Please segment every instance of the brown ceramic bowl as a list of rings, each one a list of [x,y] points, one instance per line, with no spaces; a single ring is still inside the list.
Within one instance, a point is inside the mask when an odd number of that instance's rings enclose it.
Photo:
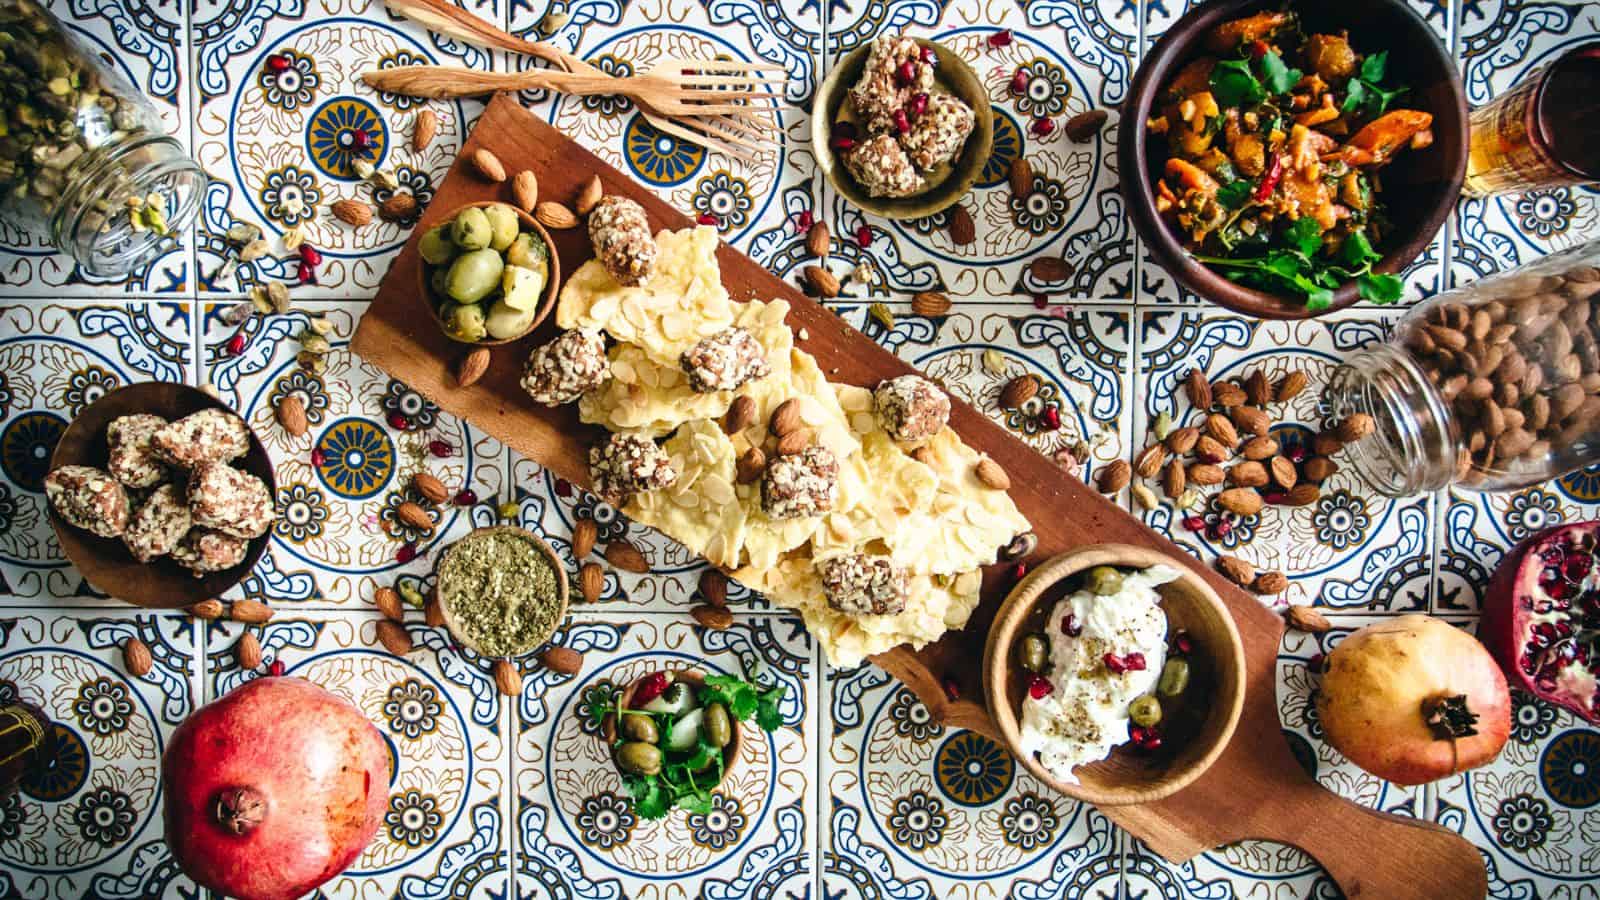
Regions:
[[[852,204],[866,212],[894,220],[913,219],[931,215],[954,205],[969,193],[991,155],[993,138],[992,108],[980,78],[959,55],[939,43],[918,38],[919,45],[932,48],[938,59],[937,84],[967,104],[975,113],[974,129],[945,179],[915,196],[894,198],[870,196],[857,184],[831,146],[831,128],[848,102],[848,91],[860,79],[871,45],[865,43],[838,61],[817,91],[812,110],[812,145],[819,167],[831,185]]]
[[[560,626],[568,611],[568,581],[564,563],[551,547],[534,533],[516,526],[500,525],[475,529],[446,548],[439,556],[435,566],[436,586],[438,582],[437,574],[456,547],[471,539],[499,533],[510,534],[523,539],[544,555],[551,563],[557,577],[557,592],[560,598],[560,604],[550,633],[512,655],[520,657],[541,647]],[[466,635],[460,626],[453,606],[443,601],[443,595],[435,587],[435,596],[439,598],[440,611],[448,631],[458,642],[481,655],[486,655],[476,642]]]
[[[1427,249],[1454,207],[1464,180],[1468,145],[1467,106],[1457,66],[1430,26],[1403,0],[1343,0],[1337,3],[1289,2],[1309,33],[1348,29],[1354,49],[1364,54],[1388,50],[1388,79],[1411,86],[1399,105],[1432,113],[1435,142],[1423,151],[1406,150],[1383,170],[1383,201],[1395,227],[1393,233],[1376,249],[1385,254],[1373,271],[1396,274]],[[1137,231],[1158,262],[1185,288],[1214,303],[1240,313],[1272,319],[1307,318],[1349,306],[1360,299],[1354,281],[1338,288],[1328,310],[1309,313],[1300,298],[1279,296],[1241,286],[1192,259],[1184,249],[1181,233],[1157,212],[1153,186],[1167,159],[1164,140],[1150,136],[1146,125],[1168,80],[1187,62],[1200,54],[1204,34],[1219,23],[1284,5],[1276,0],[1215,0],[1195,6],[1167,31],[1139,66],[1123,109],[1118,159],[1122,188]]]
[[[446,337],[469,346],[495,346],[511,343],[521,339],[538,327],[555,310],[561,278],[560,266],[554,243],[546,229],[526,212],[517,208],[515,204],[503,201],[480,201],[464,204],[451,211],[441,224],[453,222],[460,213],[468,208],[504,205],[516,210],[523,231],[532,231],[545,242],[549,255],[547,283],[544,294],[529,326],[521,333],[512,337],[501,339],[488,338],[474,342],[460,341],[450,335],[439,315],[438,306],[440,300],[433,291],[430,282],[431,266],[419,257],[418,268],[418,295],[425,303],[429,313]]]
[[[1028,574],[1009,594],[991,627],[984,658],[985,697],[990,711],[1010,750],[1033,776],[1064,795],[1099,805],[1122,805],[1154,802],[1175,793],[1195,780],[1217,759],[1231,737],[1243,708],[1245,664],[1241,640],[1229,613],[1212,588],[1182,562],[1153,549],[1133,545],[1107,544],[1083,547],[1052,558]],[[1030,632],[1047,631],[1053,624],[1047,621],[1055,604],[1074,589],[1073,576],[1099,565],[1142,570],[1161,563],[1180,571],[1180,579],[1157,588],[1171,633],[1186,631],[1192,640],[1190,685],[1175,709],[1164,706],[1163,747],[1155,752],[1137,750],[1125,744],[1114,749],[1107,759],[1074,768],[1078,784],[1068,784],[1053,776],[1033,755],[1020,753],[1020,715],[1026,691],[1025,672],[1016,660],[1017,645]]]
[[[256,565],[270,541],[270,532],[251,541],[245,559],[233,568],[199,577],[167,556],[145,564],[133,559],[122,540],[102,538],[69,525],[50,507],[49,518],[65,555],[94,589],[136,606],[151,608],[178,608],[218,596],[239,583]],[[234,413],[227,405],[197,388],[175,383],[149,382],[126,386],[107,393],[80,413],[65,430],[51,457],[51,470],[67,465],[84,465],[103,469],[107,462],[106,430],[111,421],[122,416],[141,413],[158,415],[170,421],[210,408]],[[265,448],[251,431],[249,451],[233,464],[263,480],[271,496],[276,496],[273,468]]]
[[[743,733],[742,722],[731,718],[731,740],[724,750],[724,768],[722,777],[715,787],[722,787],[740,759]],[[704,683],[704,673],[695,669],[669,668],[664,670],[672,675],[674,681],[699,686]],[[614,744],[617,737],[616,714],[605,716],[601,726],[602,735],[608,748]],[[632,680],[624,689],[618,701],[619,706],[625,709],[631,706],[632,700],[646,675]]]

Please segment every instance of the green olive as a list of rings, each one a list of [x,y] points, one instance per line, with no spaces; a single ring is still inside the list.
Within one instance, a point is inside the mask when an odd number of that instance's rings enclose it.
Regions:
[[[1085,588],[1095,594],[1102,596],[1109,596],[1117,593],[1122,589],[1124,576],[1120,570],[1110,566],[1097,566],[1088,570],[1085,576]]]
[[[450,265],[447,283],[447,296],[460,303],[476,303],[500,287],[504,265],[499,253],[491,249],[484,248],[465,253],[454,260]]]
[[[660,749],[653,744],[637,741],[622,744],[617,748],[615,756],[618,766],[626,773],[647,777],[659,774],[662,767],[662,754]]]
[[[719,748],[727,746],[732,737],[732,720],[726,708],[721,703],[714,703],[705,708],[702,724],[703,735],[708,742]]]
[[[1169,660],[1165,663],[1160,676],[1157,689],[1162,696],[1173,697],[1182,694],[1188,685],[1190,677],[1190,666],[1186,660],[1175,658]]]
[[[1162,717],[1162,709],[1159,701],[1153,694],[1144,694],[1134,699],[1129,705],[1129,715],[1134,724],[1148,728],[1159,723]]]
[[[506,251],[506,259],[509,264],[542,272],[547,266],[549,253],[544,241],[535,234],[525,232],[518,235]]]
[[[621,715],[620,732],[625,738],[631,741],[653,744],[659,743],[660,733],[658,728],[652,717],[647,715],[629,713]]]
[[[461,211],[452,224],[451,237],[454,243],[462,250],[480,250],[488,247],[493,237],[493,228],[487,215],[481,208],[474,207]]]
[[[491,236],[488,247],[502,252],[509,248],[518,235],[520,221],[515,210],[507,204],[495,204],[482,208],[491,229]]]
[[[1044,671],[1048,663],[1049,649],[1047,640],[1041,634],[1033,633],[1024,637],[1018,649],[1018,662],[1025,670],[1035,673],[1040,673]]]
[[[448,296],[448,268],[442,266],[434,269],[430,275],[430,287],[435,296],[442,299]]]
[[[493,303],[489,309],[486,321],[486,329],[490,337],[499,340],[506,340],[518,337],[525,333],[532,324],[536,310],[519,310],[511,306],[502,299]]]
[[[468,342],[481,341],[486,335],[484,308],[477,304],[453,305],[443,319],[446,333],[455,339]]]
[[[424,261],[431,265],[439,266],[449,262],[456,252],[456,248],[447,232],[447,226],[441,225],[427,230],[419,240],[418,251]]]

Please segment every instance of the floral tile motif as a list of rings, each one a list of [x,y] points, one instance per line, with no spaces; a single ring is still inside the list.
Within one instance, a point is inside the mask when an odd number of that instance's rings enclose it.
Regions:
[[[1558,187],[1461,201],[1455,217],[1456,240],[1450,273],[1453,284],[1463,284],[1487,274],[1525,264],[1551,252],[1600,237],[1600,191],[1592,187]],[[1500,2],[1462,4],[1459,43],[1467,100],[1474,106],[1481,105],[1531,76],[1537,69],[1554,61],[1570,47],[1593,39],[1600,22],[1593,7],[1582,4],[1538,3],[1507,0]]]
[[[517,735],[512,763],[517,796],[515,870],[519,892],[525,896],[557,895],[558,885],[565,896],[662,898],[682,895],[675,883],[699,885],[703,896],[731,898],[806,897],[815,877],[811,869],[816,836],[816,796],[812,784],[816,766],[814,648],[798,619],[764,616],[741,617],[729,630],[708,631],[679,618],[652,616],[621,619],[578,614],[568,621],[552,642],[585,653],[582,673],[564,677],[539,669],[528,672],[524,691],[516,705]],[[780,705],[784,725],[769,736],[746,722],[738,761],[714,796],[714,809],[705,815],[675,810],[663,821],[640,820],[631,810],[617,769],[587,714],[588,706],[662,666],[691,666],[722,674],[738,674],[787,687]]]
[[[802,215],[821,218],[822,183],[811,148],[809,107],[818,79],[821,25],[818,7],[736,0],[705,4],[670,1],[651,8],[637,4],[578,4],[566,11],[571,18],[553,33],[545,33],[543,4],[518,4],[511,9],[512,33],[553,43],[603,71],[620,76],[643,74],[665,59],[713,58],[782,65],[789,80],[784,104],[773,102],[759,109],[765,121],[752,123],[756,134],[771,134],[771,141],[750,160],[738,159],[659,131],[624,97],[575,97],[531,91],[523,96],[532,110],[684,214],[716,226],[724,240],[781,274],[804,261]],[[513,56],[507,64],[513,71],[533,66],[532,58]]]
[[[196,705],[198,681],[194,653],[194,627],[186,617],[168,613],[118,612],[99,618],[28,614],[0,619],[0,706],[20,700],[44,710],[52,722],[56,759],[41,776],[23,782],[19,792],[0,802],[0,895],[25,898],[194,896],[196,887],[180,874],[163,838],[160,760],[172,732]],[[136,636],[150,647],[154,666],[148,674],[134,679],[121,664],[121,645]]]
[[[1421,816],[1428,807],[1429,789],[1396,786],[1362,771],[1327,743],[1318,717],[1314,698],[1321,676],[1315,671],[1322,658],[1356,629],[1381,620],[1371,615],[1340,615],[1331,631],[1319,635],[1287,630],[1279,653],[1277,669],[1277,703],[1285,737],[1296,759],[1327,789],[1359,804],[1403,816]],[[1138,839],[1131,839],[1125,866],[1129,897],[1194,898],[1269,896],[1275,898],[1320,898],[1338,895],[1337,886],[1311,856],[1291,846],[1260,840],[1243,841],[1209,851],[1182,865],[1165,862]]]
[[[190,381],[192,330],[190,307],[182,303],[136,301],[110,306],[66,306],[8,299],[0,308],[0,604],[95,596],[92,590],[65,562],[48,519],[43,484],[53,448],[72,418],[108,391],[138,381]]]
[[[1169,500],[1142,514],[1144,521],[1205,561],[1223,554],[1239,556],[1262,569],[1280,570],[1290,578],[1290,589],[1267,602],[1312,603],[1340,609],[1367,607],[1395,612],[1427,609],[1433,549],[1431,496],[1397,501],[1370,492],[1352,471],[1340,470],[1321,485],[1321,498],[1307,507],[1268,505],[1260,514],[1242,517],[1219,510],[1209,497],[1201,510],[1180,514]],[[1135,448],[1144,446],[1153,417],[1167,411],[1176,424],[1198,425],[1203,417],[1190,407],[1180,385],[1191,368],[1199,368],[1210,380],[1241,379],[1258,368],[1274,383],[1290,371],[1303,371],[1310,385],[1287,405],[1273,405],[1273,436],[1285,447],[1305,445],[1321,426],[1320,394],[1329,375],[1342,359],[1371,342],[1386,339],[1393,318],[1348,313],[1305,322],[1259,322],[1238,318],[1175,311],[1144,313],[1140,321],[1138,389],[1144,401],[1135,424]],[[1181,520],[1195,515],[1203,519],[1204,529],[1191,532]]]
[[[128,0],[90,4],[81,0],[47,0],[44,4],[66,26],[67,30],[146,97],[158,114],[161,130],[185,146],[189,146],[190,96],[186,19],[182,4],[149,5]],[[177,294],[188,290],[190,256],[187,235],[162,255],[124,279],[108,279],[83,273],[70,258],[53,250],[47,233],[0,222],[0,286],[31,286],[56,297],[104,297],[112,293]]]
[[[1488,872],[1490,897],[1583,898],[1592,896],[1600,877],[1600,783],[1594,775],[1600,768],[1600,732],[1568,713],[1518,690],[1513,690],[1511,738],[1495,762],[1438,782],[1435,821],[1461,834],[1481,850]],[[1462,627],[1473,628],[1475,620],[1460,620]]]
[[[1017,436],[1048,456],[1070,450],[1081,441],[1090,445],[1089,457],[1076,461],[1080,478],[1091,479],[1096,467],[1128,454],[1131,404],[1129,314],[1121,308],[1074,305],[1021,316],[1012,305],[966,303],[956,306],[949,315],[929,318],[915,315],[907,304],[885,305],[891,321],[886,322],[865,305],[839,303],[833,306],[847,324],[858,329],[940,383],[955,396],[1000,421]],[[1020,410],[1005,410],[998,401],[1001,390],[1011,379],[1030,373],[1042,382],[1037,396]]]
[[[415,621],[407,626],[416,648],[403,658],[389,654],[376,642],[376,617],[339,613],[315,613],[293,619],[281,614],[265,625],[249,626],[261,642],[266,667],[281,662],[287,675],[307,678],[360,708],[385,737],[395,758],[388,789],[389,807],[376,837],[352,866],[321,889],[325,896],[357,896],[369,891],[416,898],[505,896],[509,838],[505,831],[505,706],[486,668],[471,664],[452,645],[443,629],[430,629]],[[239,670],[234,649],[245,625],[218,621],[205,624],[207,698],[219,697],[264,673]]]
[[[266,446],[275,466],[280,517],[265,559],[243,584],[243,592],[266,599],[354,605],[370,602],[373,591],[400,576],[415,577],[431,571],[433,553],[477,525],[493,522],[493,505],[504,487],[505,453],[501,443],[477,431],[351,353],[348,344],[362,305],[310,303],[290,314],[251,318],[242,326],[228,325],[222,317],[232,302],[203,304],[203,350],[207,380],[243,415]],[[398,519],[399,505],[423,500],[411,483],[421,470],[435,475],[454,493],[464,489],[476,495],[474,505],[425,504],[435,525],[428,533]],[[303,369],[295,358],[312,314],[324,314],[332,325],[323,373]],[[282,396],[298,395],[306,408],[310,431],[295,439],[276,423],[275,410]],[[230,356],[227,347],[235,333],[245,335],[244,349]]]
[[[821,776],[831,797],[830,825],[822,847],[824,893],[831,898],[932,897],[968,898],[1000,896],[991,886],[1008,883],[1015,895],[1037,897],[1118,897],[1118,833],[1095,808],[1057,795],[1019,767],[1003,746],[979,734],[936,724],[915,694],[872,665],[853,669],[828,672],[827,746]]]
[[[281,6],[255,0],[243,8],[197,9],[195,23],[198,108],[195,137],[197,159],[213,179],[203,210],[197,249],[200,289],[233,293],[273,279],[299,284],[296,254],[278,250],[275,238],[295,226],[325,257],[315,283],[299,288],[298,295],[366,299],[372,296],[415,219],[397,222],[378,219],[358,229],[334,218],[327,208],[343,198],[376,205],[396,192],[364,182],[354,169],[359,160],[394,174],[400,186],[425,208],[483,106],[475,101],[428,101],[376,91],[359,80],[365,70],[415,64],[463,64],[493,69],[494,54],[437,38],[417,24],[380,13],[383,5],[369,0],[339,0],[314,7],[296,1]],[[229,250],[223,235],[231,225],[242,222],[257,225],[274,245],[272,253],[239,267],[233,279],[216,277]],[[422,151],[413,150],[411,138],[417,113],[426,107],[438,114],[438,136]],[[499,25],[500,15],[492,5],[472,11]]]
[[[831,210],[837,234],[854,235],[865,228],[872,245],[863,255],[877,272],[873,280],[902,295],[930,289],[982,300],[1041,294],[1098,300],[1132,300],[1134,242],[1118,190],[1114,147],[1120,127],[1115,111],[1124,96],[1133,67],[1138,25],[1130,7],[1125,15],[1102,6],[1052,2],[1017,5],[987,5],[962,1],[939,7],[916,3],[861,4],[830,21],[842,54],[895,27],[916,36],[939,40],[970,64],[986,88],[994,113],[994,148],[973,192],[962,202],[977,225],[977,241],[958,247],[948,234],[949,211],[902,223],[865,215],[837,196]],[[1111,119],[1096,137],[1080,144],[1069,139],[1060,126],[1071,116],[1094,108],[1112,111]],[[1064,257],[1074,270],[1065,281],[1044,282],[1027,270],[1027,262],[1039,255]],[[1007,181],[1012,160],[1025,156],[1035,172],[1033,187],[1025,197],[1014,197]],[[1004,30],[1010,43],[995,47],[990,38]]]

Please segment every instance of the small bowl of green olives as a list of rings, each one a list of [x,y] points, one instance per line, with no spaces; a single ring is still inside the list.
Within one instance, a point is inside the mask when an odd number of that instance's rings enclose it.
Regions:
[[[658,778],[675,764],[684,765],[689,757],[708,747],[720,750],[720,764],[714,759],[715,751],[706,750],[707,761],[706,774],[721,770],[716,780],[699,786],[713,791],[724,781],[740,759],[741,725],[724,703],[702,702],[705,694],[705,673],[690,669],[671,669],[654,672],[631,681],[621,692],[616,709],[602,720],[601,731],[621,772],[627,777]]]
[[[509,204],[494,200],[463,205],[444,221],[425,230],[418,239],[420,291],[445,335],[459,342],[477,345],[497,345],[519,340],[539,325],[554,310],[561,273],[549,234],[533,217]]]
[[[1185,562],[1149,547],[1119,544],[1083,546],[1040,563],[1011,590],[989,631],[984,660],[985,698],[997,728],[1011,751],[1029,773],[1064,795],[1103,806],[1148,803],[1167,797],[1193,782],[1222,754],[1241,716],[1245,692],[1245,664],[1242,640],[1229,612],[1210,585]],[[1051,746],[1051,740],[1066,740],[1055,749],[1067,748],[1075,759],[1068,779],[1051,770],[1032,749]],[[1077,750],[1079,740],[1087,747],[1110,747],[1109,755]],[[1041,724],[1064,732],[1041,731]]]

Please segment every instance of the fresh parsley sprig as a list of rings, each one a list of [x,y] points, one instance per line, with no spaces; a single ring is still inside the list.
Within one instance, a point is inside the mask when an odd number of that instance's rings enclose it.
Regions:
[[[1308,310],[1313,312],[1325,309],[1331,304],[1333,291],[1346,281],[1355,280],[1361,297],[1370,302],[1385,304],[1396,302],[1403,292],[1403,282],[1394,275],[1371,272],[1371,266],[1382,258],[1373,248],[1364,231],[1354,231],[1346,237],[1335,261],[1319,255],[1324,239],[1320,226],[1313,218],[1295,219],[1283,232],[1283,248],[1272,250],[1259,257],[1237,258],[1197,256],[1196,261],[1222,269],[1225,276],[1235,281],[1275,292],[1289,290],[1304,296]]]
[[[1255,65],[1247,58],[1220,61],[1213,68],[1209,79],[1213,97],[1221,107],[1251,107],[1264,102],[1271,96],[1289,93],[1304,75],[1301,70],[1288,67],[1279,53],[1269,50],[1263,54]]]
[[[1364,58],[1358,72],[1351,78],[1346,87],[1346,97],[1340,108],[1346,114],[1358,113],[1371,118],[1381,115],[1395,98],[1407,91],[1405,85],[1392,89],[1386,89],[1380,85],[1386,74],[1387,51],[1380,51]]]

